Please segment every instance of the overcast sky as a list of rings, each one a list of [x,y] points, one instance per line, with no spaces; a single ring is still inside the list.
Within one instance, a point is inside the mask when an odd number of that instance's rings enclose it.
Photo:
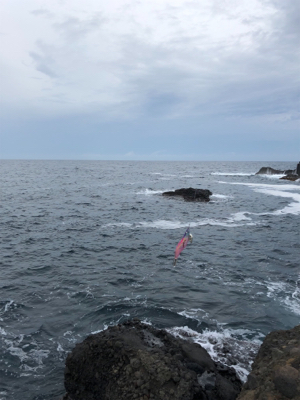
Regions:
[[[186,160],[225,160],[300,161],[299,88],[300,66],[299,46],[300,40],[300,4],[299,0],[114,0],[0,0],[0,158],[53,159]]]

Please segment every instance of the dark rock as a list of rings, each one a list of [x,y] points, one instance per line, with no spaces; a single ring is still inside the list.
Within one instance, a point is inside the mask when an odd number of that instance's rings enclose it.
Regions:
[[[290,399],[294,398],[297,393],[297,387],[299,380],[300,375],[298,371],[294,368],[289,365],[284,366],[279,368],[275,371],[273,381],[274,385],[278,392]]]
[[[206,202],[210,201],[210,197],[212,194],[211,190],[205,189],[196,189],[189,187],[191,188],[185,188],[177,189],[174,191],[163,192],[163,196],[174,197],[182,197],[184,200],[189,201],[202,202]]]
[[[290,330],[284,331],[275,331],[267,335],[259,350],[252,367],[252,370],[237,400],[253,400],[262,399],[270,400],[274,399],[279,400],[287,400],[289,399],[300,400],[300,325]]]
[[[300,176],[293,174],[288,174],[284,176],[280,178],[280,179],[284,180],[295,181],[299,179],[300,177]]]
[[[173,337],[162,330],[159,330],[135,320],[106,330],[100,333],[88,337],[74,348],[67,358],[65,372],[65,386],[67,393],[63,400],[130,400],[134,399],[173,400],[235,400],[241,389],[241,382],[232,369],[220,366],[212,361],[208,353],[200,345]]]
[[[300,163],[299,161],[295,170],[280,170],[274,169],[270,167],[263,167],[255,174],[257,175],[261,174],[266,175],[285,175],[279,179],[282,179],[291,181],[295,181],[299,179],[300,177]]]
[[[256,175],[260,174],[269,175],[273,175],[288,174],[292,174],[296,171],[292,170],[280,170],[274,169],[270,167],[262,167],[256,174]]]

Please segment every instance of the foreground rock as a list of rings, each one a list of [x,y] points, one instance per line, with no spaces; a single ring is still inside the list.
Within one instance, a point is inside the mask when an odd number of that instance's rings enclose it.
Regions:
[[[252,370],[242,391],[238,398],[240,400],[277,400],[300,399],[300,325],[290,330],[284,331],[274,331],[267,335],[261,347],[253,364]]]
[[[81,343],[77,345],[67,358],[65,372],[65,386],[67,393],[63,400],[148,400],[235,400],[241,389],[241,383],[234,370],[214,363],[208,353],[200,345],[175,338],[163,330],[157,330],[148,325],[142,324],[138,319],[108,329],[100,333],[90,336]]]
[[[177,189],[174,191],[163,192],[163,196],[174,197],[182,197],[184,200],[189,201],[202,202],[206,202],[210,201],[210,197],[212,194],[211,190],[205,189],[196,189],[189,187],[191,188],[185,188]]]

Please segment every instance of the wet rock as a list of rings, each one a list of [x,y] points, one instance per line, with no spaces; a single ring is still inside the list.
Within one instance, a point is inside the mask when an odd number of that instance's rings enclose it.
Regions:
[[[300,325],[290,330],[284,331],[275,331],[267,335],[259,350],[252,367],[252,371],[249,375],[247,380],[237,400],[270,400],[274,399],[279,400],[287,400],[289,399],[300,400]]]
[[[74,348],[67,358],[65,372],[65,386],[67,393],[63,400],[127,400],[138,399],[171,400],[235,400],[241,389],[241,382],[232,369],[213,362],[208,353],[200,345],[173,337],[162,330],[159,330],[135,320],[108,329],[102,332],[88,337]]]
[[[299,175],[292,174],[288,174],[284,176],[279,179],[284,180],[294,181],[298,180],[300,177]]]
[[[256,175],[260,174],[275,175],[286,174],[290,174],[294,172],[293,170],[280,170],[274,169],[270,167],[262,167],[256,174]]]
[[[298,371],[294,368],[288,365],[283,366],[278,368],[275,372],[273,380],[274,385],[278,392],[290,399],[294,398],[297,393],[297,388],[299,380],[300,375]]]
[[[291,180],[289,181],[295,181],[299,179],[300,177],[300,164],[299,162],[295,170],[280,170],[274,169],[270,167],[263,167],[255,174],[257,175],[261,174],[266,175],[285,175],[279,179]]]
[[[189,187],[191,188],[186,188],[176,189],[175,191],[171,191],[165,192],[162,194],[163,196],[174,197],[181,197],[185,200],[187,201],[202,202],[208,202],[210,201],[210,197],[208,197],[212,195],[212,193],[210,190],[206,189],[196,189]]]

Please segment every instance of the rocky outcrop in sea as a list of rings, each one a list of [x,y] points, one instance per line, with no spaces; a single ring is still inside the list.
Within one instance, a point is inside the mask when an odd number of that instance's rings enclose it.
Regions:
[[[193,188],[189,187],[191,188],[185,188],[177,189],[174,191],[163,192],[162,194],[163,196],[174,197],[181,197],[185,200],[187,201],[202,202],[208,202],[210,201],[210,197],[212,194],[211,190],[205,189],[197,189]]]
[[[156,329],[136,319],[110,328],[97,334],[91,335],[75,347],[67,357],[65,371],[65,386],[67,393],[61,400],[211,400],[300,400],[300,325],[290,330],[274,331],[267,335],[258,352],[247,380],[243,387],[241,382],[233,369],[214,362],[204,348],[190,341],[175,338],[164,330]]]
[[[234,400],[240,392],[242,384],[233,369],[214,362],[205,349],[195,343],[175,338],[164,330],[159,330],[136,320],[109,328],[101,333],[88,336],[82,343],[77,345],[67,358],[65,372],[65,387],[67,391],[64,400],[195,400]]]
[[[292,329],[284,331],[282,330],[272,332],[266,336],[253,363],[252,370],[237,400],[287,400],[289,399],[300,400],[300,325]]]
[[[274,169],[270,167],[263,167],[255,174],[258,175],[262,175],[260,174],[267,175],[285,175],[279,179],[291,180],[289,181],[295,181],[300,178],[300,161],[297,165],[295,170],[280,170]]]

